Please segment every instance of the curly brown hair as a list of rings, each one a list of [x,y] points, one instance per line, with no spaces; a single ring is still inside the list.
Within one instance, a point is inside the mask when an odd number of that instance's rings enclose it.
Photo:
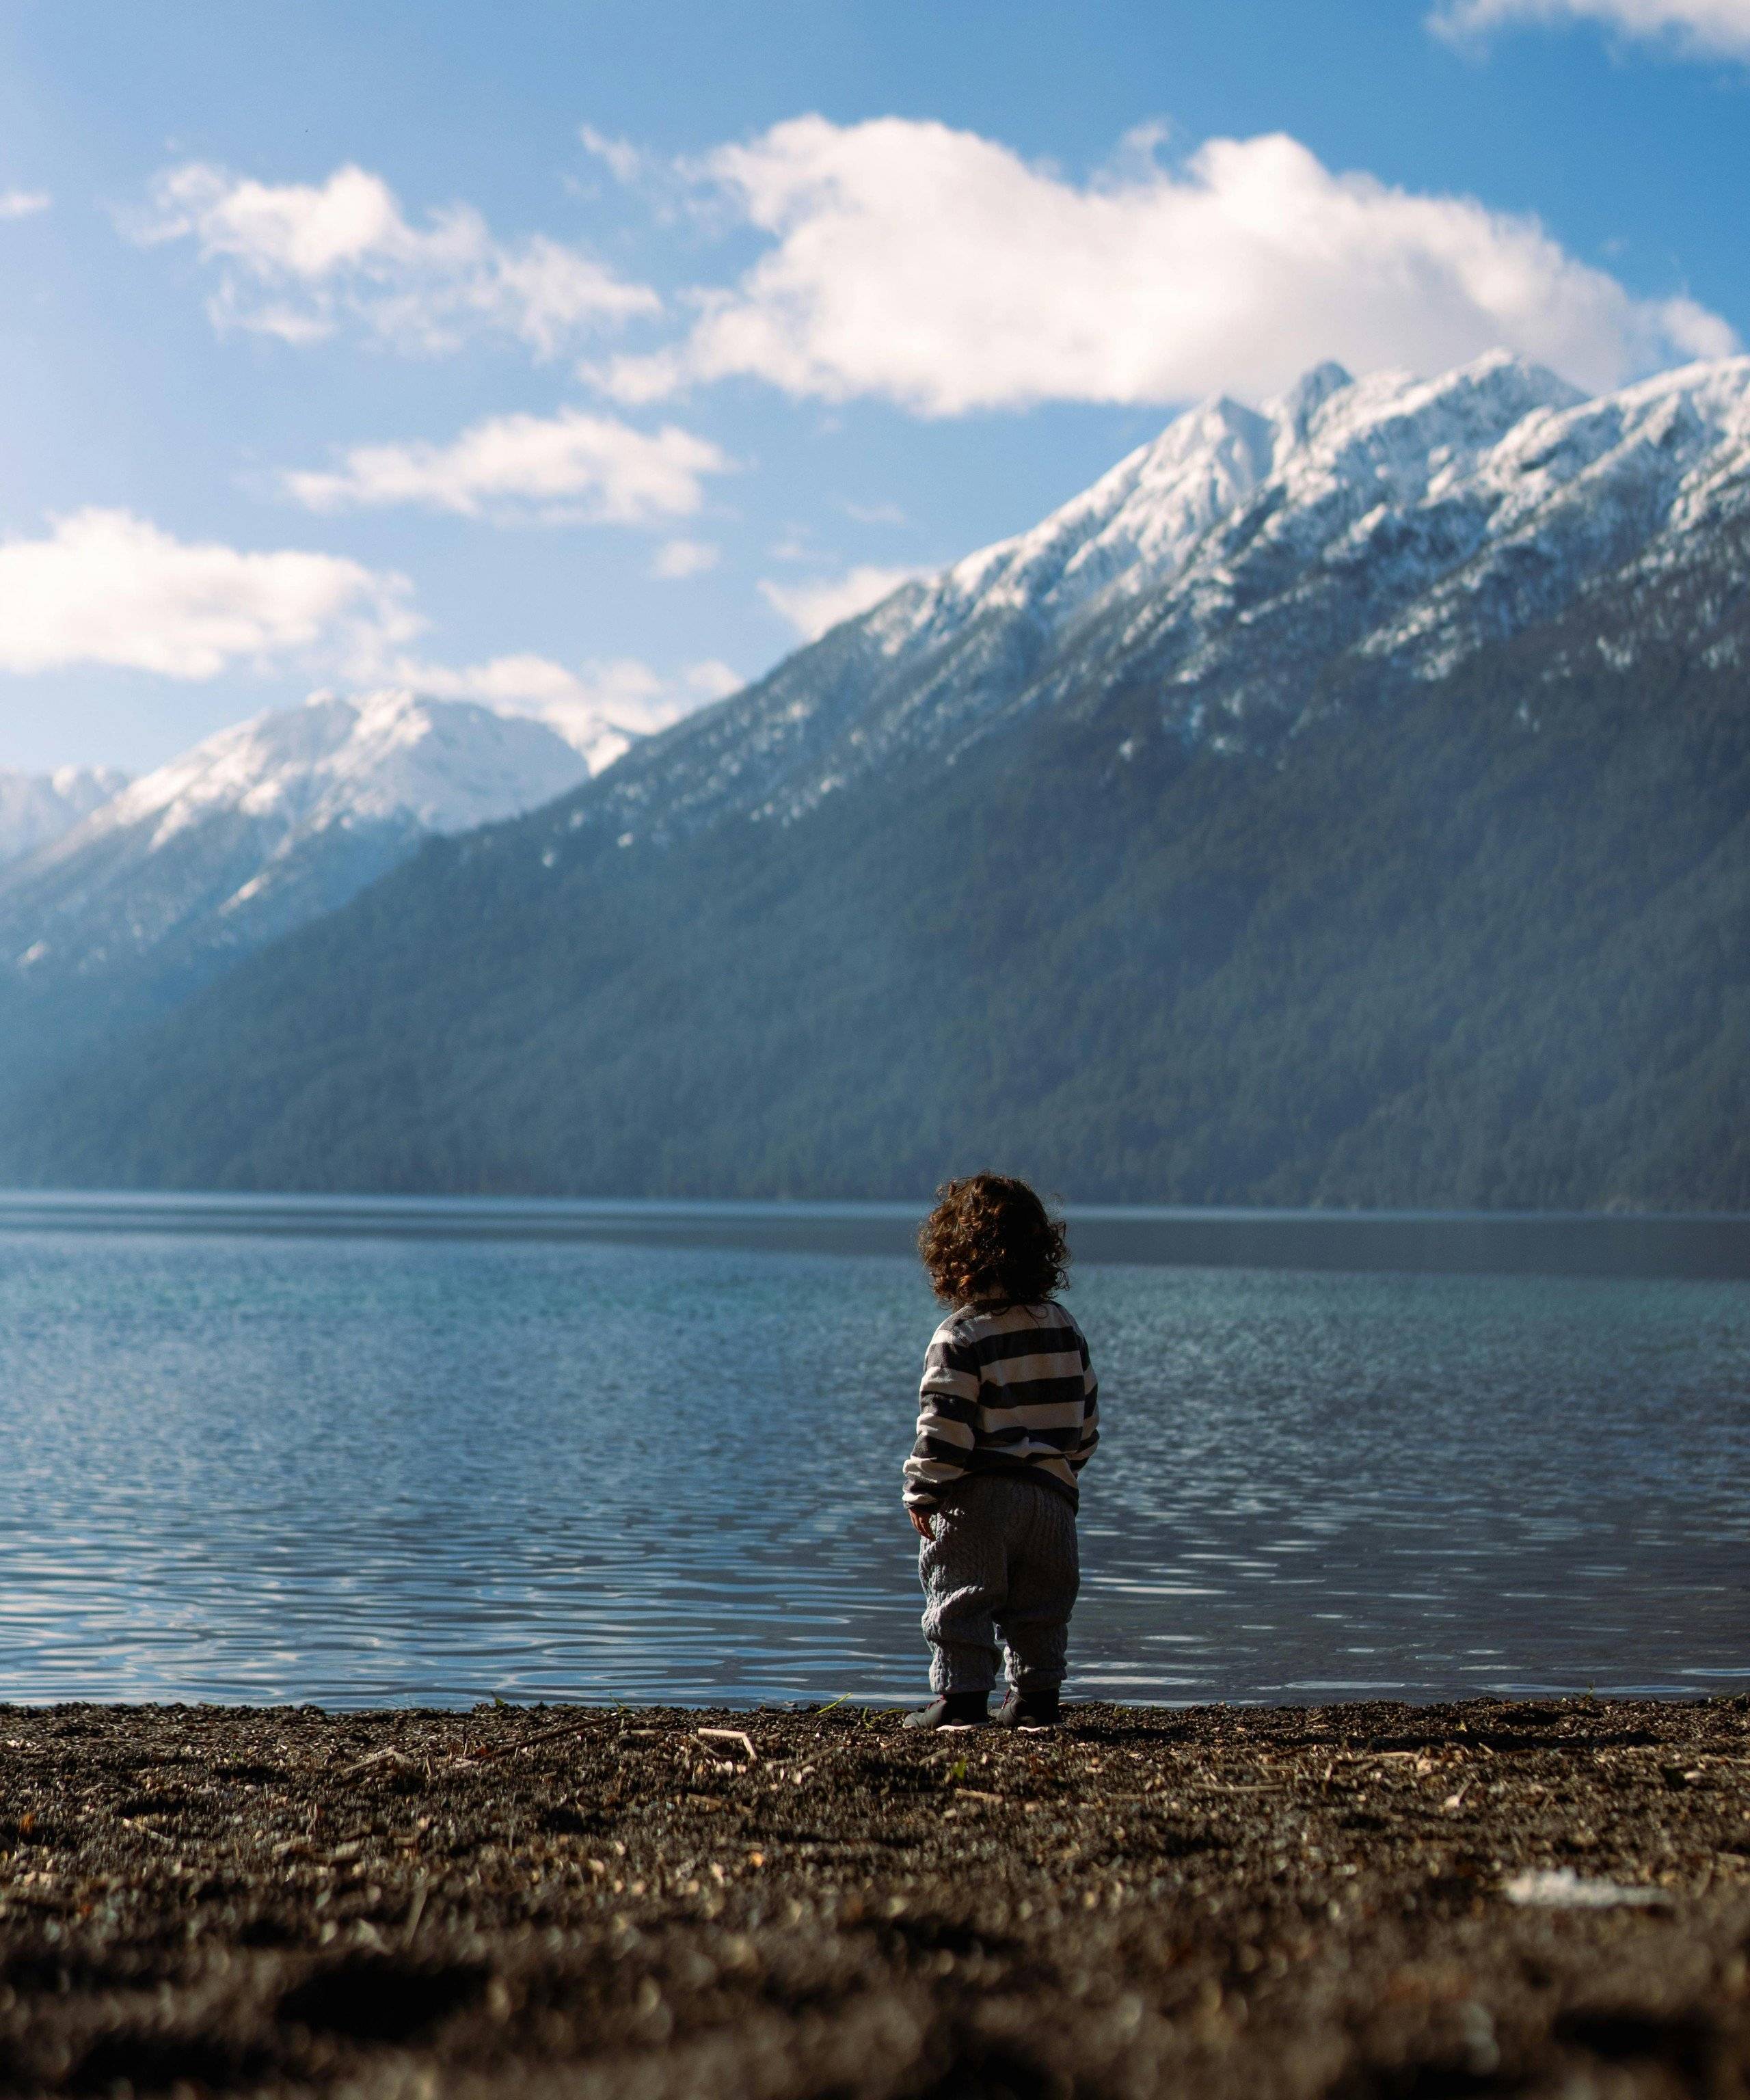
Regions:
[[[1026,1182],[1013,1177],[985,1172],[948,1180],[937,1190],[937,1204],[919,1233],[918,1250],[937,1296],[946,1303],[990,1305],[1034,1304],[1047,1299],[1066,1286],[1069,1257],[1063,1222],[1051,1216],[1041,1198]]]

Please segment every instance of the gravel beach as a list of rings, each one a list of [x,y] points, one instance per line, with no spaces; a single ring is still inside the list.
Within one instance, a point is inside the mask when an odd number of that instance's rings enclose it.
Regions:
[[[1056,1734],[903,1734],[895,1713],[507,1709],[328,1714],[314,1708],[0,1707],[0,2089],[10,2093],[574,2095],[827,2100],[1266,2096],[1742,2095],[1750,2081],[1750,1699],[1684,1703],[1593,1700],[1294,1709],[1072,1707]]]

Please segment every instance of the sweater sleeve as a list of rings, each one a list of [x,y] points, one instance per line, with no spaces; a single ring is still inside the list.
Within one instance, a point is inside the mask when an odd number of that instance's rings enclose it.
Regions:
[[[1079,1351],[1082,1362],[1084,1399],[1082,1433],[1075,1446],[1065,1454],[1069,1466],[1078,1476],[1100,1440],[1099,1422],[1098,1382],[1091,1366],[1091,1357],[1086,1339],[1078,1334]]]
[[[938,1509],[943,1491],[963,1476],[968,1456],[974,1447],[981,1378],[976,1352],[954,1337],[950,1323],[944,1323],[930,1342],[920,1385],[916,1440],[904,1469],[904,1502],[908,1508],[925,1514]]]

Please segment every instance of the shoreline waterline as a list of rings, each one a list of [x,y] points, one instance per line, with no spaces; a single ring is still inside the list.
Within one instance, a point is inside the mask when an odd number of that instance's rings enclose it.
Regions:
[[[1527,1274],[1750,1281],[1750,1214],[1286,1210],[1071,1203],[1065,1207],[1078,1263],[1401,1273]],[[595,1242],[840,1255],[910,1255],[928,1202],[298,1194],[0,1189],[0,1235],[48,1233]]]

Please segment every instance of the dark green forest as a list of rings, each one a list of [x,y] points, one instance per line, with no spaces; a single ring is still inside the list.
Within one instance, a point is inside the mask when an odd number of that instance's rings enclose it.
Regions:
[[[992,1164],[1030,1174],[1071,1200],[1392,1207],[1750,1208],[1750,719],[1741,673],[1702,668],[1682,644],[1648,642],[1624,672],[1542,630],[1485,654],[1446,682],[1381,690],[1328,684],[1306,712],[1216,743],[1179,734],[1144,684],[1074,719],[1035,717],[941,763],[853,786],[788,825],[738,819],[686,840],[631,848],[553,810],[425,849],[350,904],[243,963],[173,1015],[102,1047],[0,1111],[0,1174],[17,1182],[201,1188],[724,1196],[919,1196],[947,1173]]]

